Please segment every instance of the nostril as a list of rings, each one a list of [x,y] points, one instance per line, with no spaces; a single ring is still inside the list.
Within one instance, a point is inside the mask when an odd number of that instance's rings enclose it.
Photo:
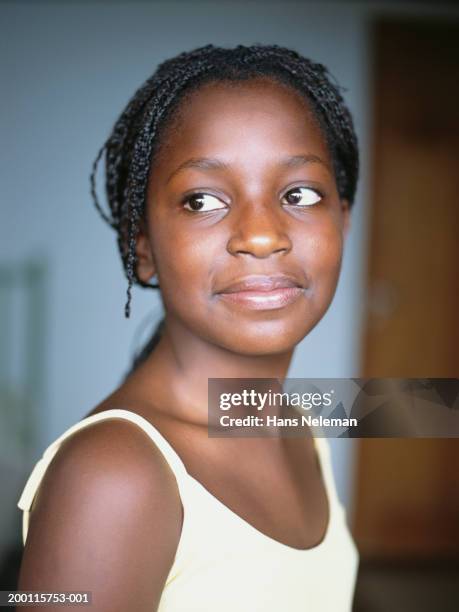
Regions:
[[[292,247],[292,243],[287,235],[274,232],[274,233],[261,235],[259,232],[257,235],[233,236],[228,242],[227,249],[230,254],[249,254],[258,257],[267,257],[275,253],[288,253]]]

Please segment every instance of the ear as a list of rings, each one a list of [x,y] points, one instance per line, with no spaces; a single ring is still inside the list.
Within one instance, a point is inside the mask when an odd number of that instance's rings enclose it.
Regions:
[[[145,222],[141,218],[139,225],[139,229],[136,241],[137,269],[137,275],[140,280],[145,283],[149,282],[151,278],[155,275],[156,271],[150,242],[146,228]]]
[[[344,240],[346,239],[350,228],[350,207],[348,199],[341,199],[341,207],[343,223],[343,236]]]

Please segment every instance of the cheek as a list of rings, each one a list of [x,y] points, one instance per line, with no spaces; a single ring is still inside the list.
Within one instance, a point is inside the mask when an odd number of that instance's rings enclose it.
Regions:
[[[309,278],[312,290],[328,293],[336,288],[342,260],[343,246],[342,232],[339,226],[334,220],[330,219],[315,227],[305,242],[304,255],[305,271]]]
[[[163,300],[168,304],[177,303],[185,303],[186,309],[193,308],[211,289],[211,275],[217,249],[215,241],[205,237],[205,232],[199,233],[187,231],[181,223],[181,227],[176,227],[172,224],[157,223],[156,227],[161,227],[160,231],[151,231],[154,257]]]

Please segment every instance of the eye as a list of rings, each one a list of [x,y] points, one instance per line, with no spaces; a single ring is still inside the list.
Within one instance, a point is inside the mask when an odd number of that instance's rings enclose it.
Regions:
[[[206,212],[219,209],[226,208],[226,206],[220,199],[215,196],[209,194],[203,193],[195,193],[183,199],[184,208],[196,212]]]
[[[292,205],[305,207],[306,206],[310,206],[318,203],[323,197],[314,189],[307,187],[295,187],[287,192],[282,198],[287,204]]]

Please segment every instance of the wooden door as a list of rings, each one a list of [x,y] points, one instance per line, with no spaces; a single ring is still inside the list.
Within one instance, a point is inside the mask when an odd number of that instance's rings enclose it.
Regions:
[[[371,195],[371,225],[368,279],[368,306],[363,348],[363,377],[457,377],[459,372],[459,24],[428,20],[419,22],[381,21],[374,25],[372,39],[374,64],[372,68],[373,132]],[[358,448],[354,517],[354,533],[362,555],[367,558],[459,555],[459,439],[361,439]]]

